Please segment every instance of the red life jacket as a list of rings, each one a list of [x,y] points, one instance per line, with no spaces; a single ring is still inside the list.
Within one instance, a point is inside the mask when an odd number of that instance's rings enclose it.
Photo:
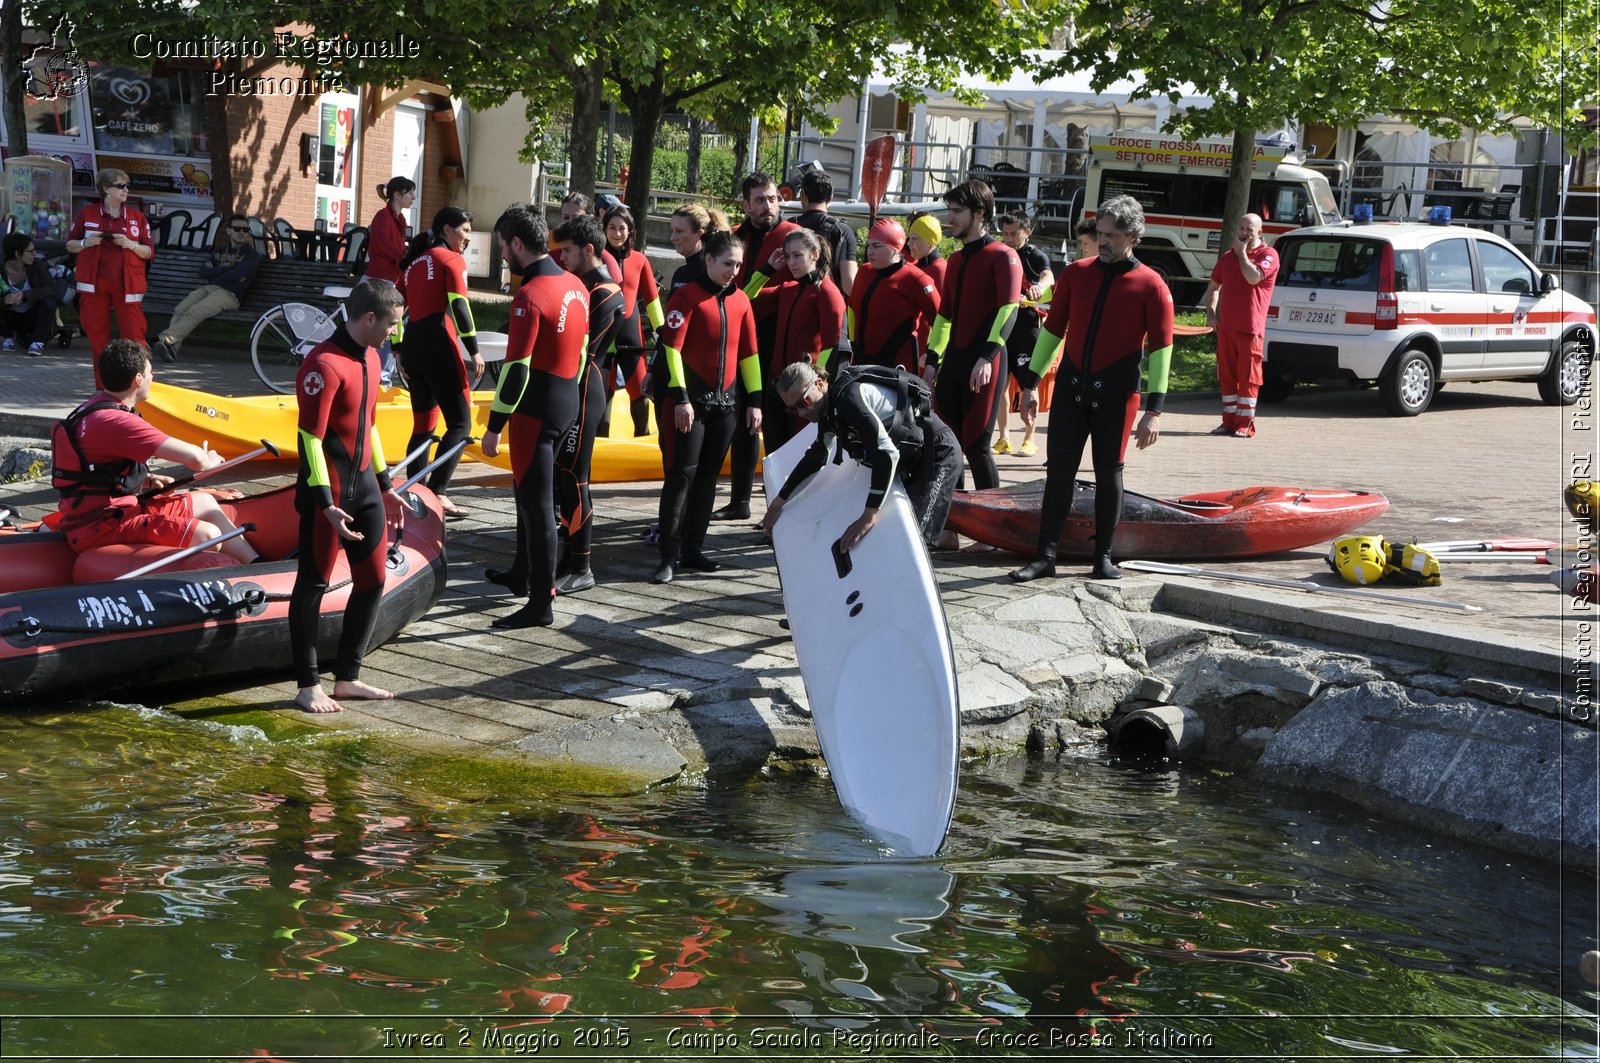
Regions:
[[[65,498],[88,494],[122,496],[136,493],[147,478],[149,470],[147,464],[125,459],[89,464],[77,438],[77,428],[82,421],[97,411],[115,409],[139,416],[132,408],[109,400],[85,404],[52,427],[53,456],[52,485]]]

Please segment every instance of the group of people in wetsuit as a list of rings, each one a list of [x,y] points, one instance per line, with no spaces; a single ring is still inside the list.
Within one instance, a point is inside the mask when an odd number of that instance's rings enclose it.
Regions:
[[[947,229],[960,244],[946,260],[939,255],[940,223],[929,215],[876,221],[867,234],[864,263],[841,292],[827,227],[781,220],[775,182],[756,172],[742,184],[745,220],[734,229],[717,210],[685,203],[671,217],[672,244],[686,260],[673,276],[664,307],[625,206],[595,219],[583,197],[570,197],[553,241],[543,214],[524,206],[509,207],[493,224],[503,257],[515,274],[504,362],[481,447],[490,458],[509,448],[517,509],[517,548],[510,567],[485,572],[528,602],[493,625],[513,629],[553,624],[553,598],[592,587],[589,463],[616,389],[627,388],[635,431],[643,435],[654,403],[663,461],[655,583],[720,567],[705,551],[712,519],[750,519],[750,487],[760,443],[775,451],[806,421],[818,424],[818,439],[769,506],[762,525],[769,533],[787,501],[834,454],[848,454],[872,468],[870,496],[843,538],[847,550],[871,530],[890,483],[903,481],[928,547],[950,544],[944,517],[968,465],[979,489],[999,485],[990,441],[1010,371],[1016,374],[1024,423],[1037,415],[1037,385],[1064,347],[1037,557],[1011,575],[1021,582],[1055,574],[1056,542],[1067,517],[1083,449],[1091,448],[1096,480],[1096,578],[1118,578],[1109,555],[1120,509],[1122,456],[1131,431],[1142,448],[1156,442],[1172,339],[1172,301],[1162,279],[1132,256],[1144,222],[1136,200],[1115,196],[1096,211],[1096,254],[1063,270],[1029,360],[1010,365],[1006,349],[1028,281],[1016,251],[991,233],[995,207],[989,186],[972,179],[946,193]],[[470,389],[482,375],[462,260],[473,215],[447,206],[402,259],[399,285],[365,278],[346,302],[349,320],[309,356],[299,372],[301,574],[290,610],[301,708],[337,712],[337,697],[392,697],[359,681],[359,667],[383,580],[381,542],[401,511],[372,422],[379,381],[375,351],[411,309],[397,348],[412,390],[417,452],[443,419],[447,426],[430,482],[448,518],[458,512],[445,493],[471,422]],[[354,586],[330,699],[317,680],[316,615],[338,549],[349,555]],[[148,359],[120,393],[98,396],[66,422],[81,437],[86,418],[136,398],[149,376]],[[165,455],[199,468],[217,460],[213,453],[166,453],[151,444],[134,461]],[[732,451],[733,484],[729,505],[714,511],[720,469]],[[1148,359],[1148,407],[1139,425],[1141,363]],[[83,484],[62,480],[64,504],[83,495]],[[77,467],[95,464],[80,450]]]

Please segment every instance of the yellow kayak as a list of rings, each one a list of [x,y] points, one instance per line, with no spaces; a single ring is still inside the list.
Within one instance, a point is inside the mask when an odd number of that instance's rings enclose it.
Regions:
[[[227,459],[258,449],[263,438],[271,441],[287,457],[298,456],[297,407],[295,396],[280,394],[228,397],[156,382],[139,409],[149,423],[170,435],[189,442],[207,444]],[[656,435],[635,438],[616,434],[631,433],[632,423],[626,392],[618,392],[613,403],[611,422],[613,437],[596,440],[590,482],[603,483],[661,479],[663,473]],[[393,461],[404,455],[413,429],[409,393],[402,389],[381,391],[375,413],[385,456]],[[473,392],[475,438],[485,430],[493,392]],[[510,469],[509,458],[504,447],[495,459],[487,458],[475,443],[465,450],[464,457]]]

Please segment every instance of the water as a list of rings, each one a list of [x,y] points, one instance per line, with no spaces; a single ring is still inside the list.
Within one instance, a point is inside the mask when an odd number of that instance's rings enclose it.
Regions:
[[[1576,960],[1593,942],[1595,886],[1543,865],[1476,850],[1215,772],[1114,766],[1098,751],[1054,761],[1014,758],[967,771],[946,856],[923,862],[886,861],[839,810],[826,781],[776,774],[739,789],[672,788],[622,800],[543,796],[519,769],[415,757],[334,733],[286,731],[282,719],[252,717],[273,730],[122,707],[0,718],[0,1056],[52,1058],[730,1058],[1080,1058],[1462,1056],[1594,1058],[1596,995],[1577,984]]]

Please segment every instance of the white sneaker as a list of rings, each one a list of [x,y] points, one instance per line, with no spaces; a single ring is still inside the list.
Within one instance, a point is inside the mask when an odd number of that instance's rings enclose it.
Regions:
[[[45,344],[42,342],[33,342],[29,344],[28,355],[36,357],[42,356],[45,352]]]

